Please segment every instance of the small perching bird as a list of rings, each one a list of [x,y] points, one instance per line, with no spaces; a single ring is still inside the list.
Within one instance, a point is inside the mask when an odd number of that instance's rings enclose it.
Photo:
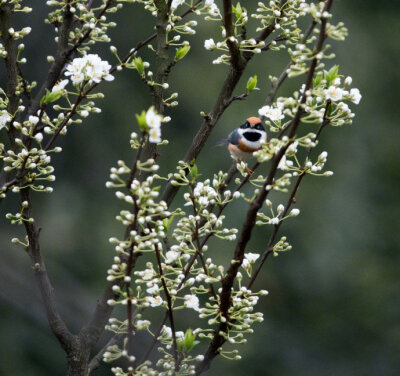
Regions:
[[[253,155],[251,154],[256,151],[261,149],[262,145],[267,139],[267,135],[264,126],[261,121],[258,117],[249,117],[244,124],[232,131],[229,135],[227,141],[228,145],[228,149],[230,153],[232,158],[236,160],[245,160]]]

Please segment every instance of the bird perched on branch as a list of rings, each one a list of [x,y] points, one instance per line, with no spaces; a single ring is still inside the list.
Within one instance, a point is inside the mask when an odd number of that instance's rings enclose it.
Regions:
[[[267,140],[267,136],[264,125],[258,117],[249,117],[244,124],[232,131],[229,135],[227,139],[222,141],[221,145],[223,144],[227,145],[232,158],[236,160],[245,160],[252,156],[252,153],[261,149],[262,143]]]

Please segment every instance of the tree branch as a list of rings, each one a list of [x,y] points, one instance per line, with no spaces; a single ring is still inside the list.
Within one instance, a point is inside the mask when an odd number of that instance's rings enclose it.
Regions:
[[[231,305],[231,291],[238,271],[243,261],[245,249],[250,238],[256,221],[256,217],[258,212],[269,193],[266,187],[272,184],[274,178],[280,161],[290,144],[290,141],[286,146],[282,147],[272,160],[270,171],[259,194],[255,200],[251,203],[247,213],[246,219],[243,224],[241,234],[235,249],[231,265],[226,275],[222,280],[222,290],[220,296],[220,313],[226,318],[226,322],[221,322],[216,330],[213,338],[205,354],[203,361],[197,365],[196,370],[197,375],[201,374],[209,368],[212,361],[218,354],[219,349],[226,340],[220,333],[226,333],[229,326],[229,309]],[[321,50],[326,37],[326,18],[322,18],[321,22],[321,26],[314,59],[312,61],[307,75],[305,87],[298,109],[294,118],[288,127],[290,130],[289,140],[293,138],[300,123],[301,117],[304,111],[302,106],[306,100],[305,92],[310,88],[318,60],[316,56]],[[328,0],[324,10],[329,11],[333,0]]]
[[[69,353],[71,350],[75,341],[75,338],[69,330],[57,309],[53,287],[49,279],[45,265],[41,255],[39,240],[40,229],[37,228],[34,222],[30,222],[29,220],[32,216],[32,207],[29,188],[25,188],[20,191],[21,202],[27,201],[28,205],[24,211],[23,216],[24,220],[24,224],[28,237],[29,244],[26,250],[30,258],[35,277],[41,293],[48,321],[51,329],[54,334],[66,352]]]
[[[278,224],[274,225],[274,229],[271,235],[267,245],[266,249],[263,254],[257,268],[251,277],[247,287],[250,290],[264,264],[269,254],[273,252],[273,244],[275,240],[279,230],[283,222],[281,220]],[[297,179],[287,202],[283,211],[280,216],[283,218],[286,216],[291,206],[294,201],[297,191],[302,180],[306,174],[303,172]],[[314,139],[314,142],[317,141],[322,131],[327,124],[329,124],[329,120],[326,117],[328,107],[329,103],[325,110],[324,118],[318,130]],[[309,147],[307,150],[304,165],[312,152],[313,148]]]

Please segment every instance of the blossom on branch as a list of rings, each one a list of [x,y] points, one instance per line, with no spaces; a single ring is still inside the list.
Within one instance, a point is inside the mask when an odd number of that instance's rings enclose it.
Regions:
[[[145,117],[147,126],[149,127],[149,142],[154,143],[159,143],[162,141],[161,138],[161,128],[162,116],[156,113],[156,112],[152,106],[146,113]]]
[[[87,80],[90,83],[98,83],[102,80],[111,81],[115,78],[109,73],[111,66],[107,61],[103,61],[97,54],[88,54],[80,58],[76,58],[67,66],[67,70],[65,73],[66,76],[71,76],[71,80],[74,85],[78,85]]]
[[[8,122],[11,121],[11,117],[6,110],[1,110],[0,113],[0,130],[5,127]]]

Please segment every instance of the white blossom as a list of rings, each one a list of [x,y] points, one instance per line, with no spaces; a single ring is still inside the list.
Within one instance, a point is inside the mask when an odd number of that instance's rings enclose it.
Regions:
[[[167,252],[166,251],[165,257],[165,261],[168,265],[169,264],[173,262],[178,258],[179,254],[177,251],[171,250]]]
[[[152,106],[146,113],[146,122],[150,129],[149,132],[149,142],[154,143],[159,143],[162,141],[161,138],[161,128],[162,116],[161,116],[155,112],[155,111]]]
[[[142,279],[145,280],[151,280],[153,278],[154,274],[154,270],[151,268],[149,269],[145,269],[141,274]]]
[[[242,261],[242,266],[245,270],[249,270],[250,268],[260,256],[259,254],[253,253],[245,253],[244,256],[243,263]]]
[[[1,110],[0,113],[0,130],[5,127],[6,124],[10,121],[11,121],[11,117],[6,110]]]
[[[205,49],[210,50],[214,49],[216,46],[214,41],[213,38],[209,38],[211,39],[205,40],[204,45]]]
[[[343,90],[333,85],[332,84],[329,88],[324,91],[327,100],[328,99],[329,99],[333,101],[338,101],[342,99],[344,92]]]
[[[257,112],[262,116],[264,116],[268,118],[273,121],[278,121],[284,118],[284,116],[282,113],[282,109],[279,107],[273,108],[275,107],[270,106],[266,105],[268,106],[264,106]]]
[[[161,136],[161,128],[151,128],[149,132],[149,142],[154,143],[159,143],[162,141]]]
[[[163,302],[162,298],[160,296],[152,297],[148,296],[145,298],[148,303],[149,303],[151,307],[155,307],[160,306]]]
[[[362,95],[360,93],[359,89],[355,88],[354,88],[350,90],[349,96],[351,101],[356,104],[359,104],[362,97]]]
[[[151,295],[155,295],[159,293],[159,289],[158,285],[154,285],[146,289],[146,292]]]
[[[177,7],[183,4],[184,4],[185,0],[172,0],[171,6],[171,10],[173,10],[177,9]]]
[[[86,80],[90,83],[94,82],[99,83],[103,79],[107,81],[111,81],[115,78],[109,73],[111,66],[107,61],[103,61],[97,54],[89,54],[79,58],[75,58],[67,67],[67,71],[65,73],[66,76],[71,76],[72,83],[76,85],[81,83]]]
[[[196,295],[190,294],[192,295],[185,295],[184,297],[185,301],[184,303],[185,307],[195,309],[193,310],[200,311],[199,304],[199,300]]]
[[[52,92],[55,92],[62,91],[68,83],[69,82],[66,78],[65,80],[63,80],[55,84],[52,89]]]

